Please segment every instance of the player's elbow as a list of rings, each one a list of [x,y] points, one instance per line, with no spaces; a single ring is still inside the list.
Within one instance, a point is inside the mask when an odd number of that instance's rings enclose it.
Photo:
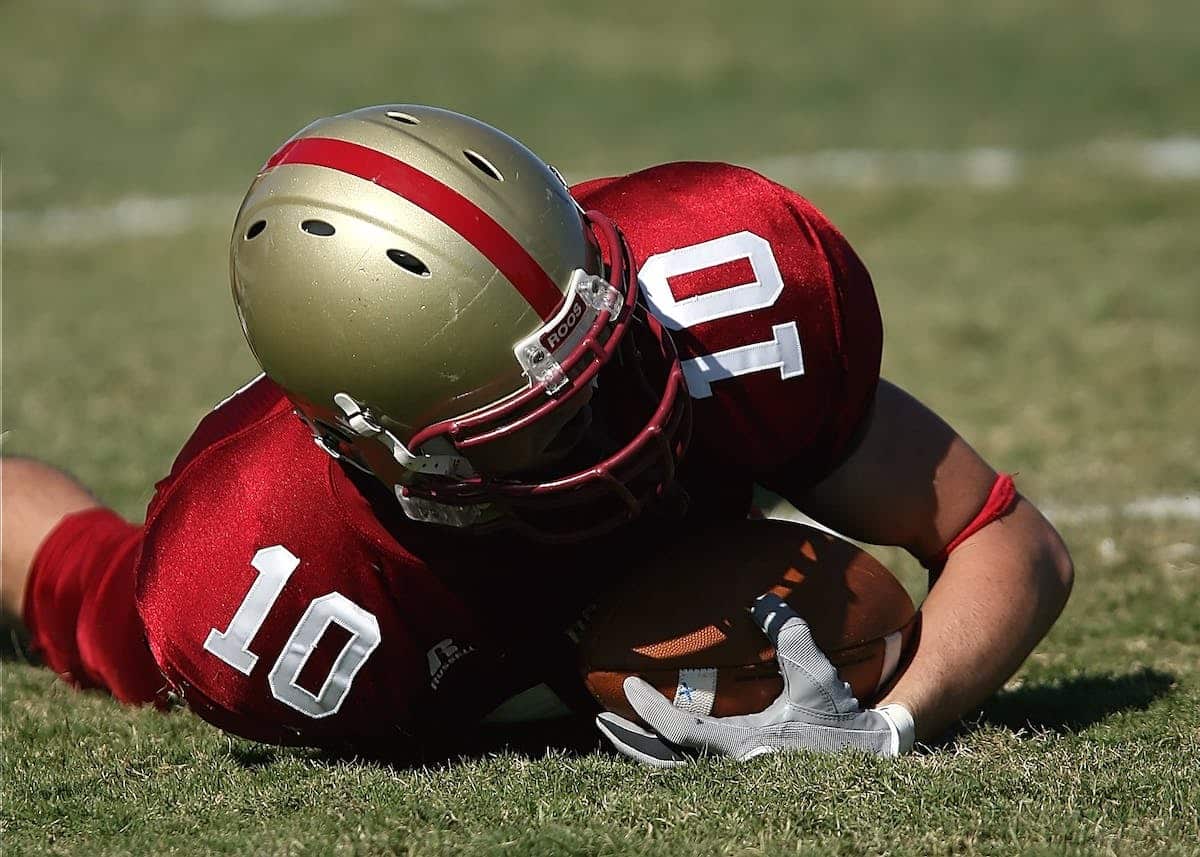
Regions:
[[[1047,607],[1057,616],[1065,606],[1073,589],[1075,574],[1074,565],[1069,551],[1061,536],[1050,522],[1039,515],[1041,525],[1036,535],[1036,551],[1038,559],[1036,566],[1042,591],[1042,595]]]
[[[1033,504],[1022,498],[1008,516],[996,522],[998,526],[994,532],[998,540],[992,543],[1013,566],[1014,571],[1020,569],[1014,579],[1026,598],[1031,622],[1045,632],[1062,612],[1069,599],[1074,583],[1074,566],[1069,550],[1057,530]]]

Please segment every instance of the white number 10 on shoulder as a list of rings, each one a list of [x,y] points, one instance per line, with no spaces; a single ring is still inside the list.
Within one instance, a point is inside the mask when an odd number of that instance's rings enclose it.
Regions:
[[[783,279],[769,242],[748,230],[651,256],[638,274],[652,312],[668,329],[676,330],[773,306],[784,289]],[[682,366],[690,394],[697,399],[710,398],[714,382],[760,371],[779,370],[782,380],[804,375],[804,363],[800,337],[796,322],[772,325],[772,338],[684,360]],[[671,290],[669,279],[730,263],[745,258],[753,271],[753,281],[680,299]]]

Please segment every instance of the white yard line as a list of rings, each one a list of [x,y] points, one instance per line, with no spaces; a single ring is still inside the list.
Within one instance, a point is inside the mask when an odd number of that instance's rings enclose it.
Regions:
[[[279,16],[306,17],[349,15],[354,11],[353,4],[344,0],[185,0],[134,0],[126,3],[112,2],[98,5],[94,12],[126,15],[131,13],[164,18],[203,17],[225,21],[238,22]],[[394,0],[393,5],[401,9],[444,11],[461,7],[468,0]]]
[[[1122,519],[1156,521],[1169,520],[1200,521],[1200,492],[1194,495],[1173,496],[1169,495],[1145,497],[1121,504],[1105,505],[1101,504],[1074,506],[1047,504],[1042,511],[1056,524],[1075,524]]]
[[[215,18],[230,20],[244,20],[285,14],[295,16],[317,16],[346,11],[347,4],[338,0],[202,0],[191,7],[195,11],[199,11]],[[183,4],[180,14],[187,15],[187,5]]]
[[[1184,135],[1179,135],[1162,139],[1128,143],[1096,142],[1089,147],[1087,157],[1094,162],[1104,163],[1134,171],[1150,178],[1164,180],[1184,180],[1200,178],[1200,137]]]
[[[966,185],[980,187],[1003,187],[1019,181],[1025,169],[1025,157],[1013,149],[988,147],[959,150],[905,150],[835,149],[770,157],[753,161],[747,165],[781,183],[801,185],[808,183],[842,186],[863,187],[920,184],[925,185]]]
[[[10,243],[49,246],[71,246],[90,245],[129,238],[177,235],[188,232],[200,226],[230,222],[237,203],[236,197],[221,195],[204,195],[169,197],[155,197],[132,195],[107,204],[79,206],[64,206],[38,211],[9,210],[4,214],[5,238]]]
[[[1064,526],[1119,520],[1178,521],[1200,521],[1200,491],[1193,495],[1166,495],[1145,497],[1126,502],[1107,505],[1098,504],[1073,506],[1049,503],[1039,506],[1044,513],[1055,525]],[[785,501],[781,499],[763,510],[764,516],[771,519],[793,521],[814,526],[836,535],[835,531],[810,518]]]
[[[997,147],[979,147],[957,150],[906,150],[836,149],[771,157],[753,161],[748,165],[783,183],[811,183],[860,187],[903,185],[960,185],[985,188],[1007,187],[1021,181],[1034,162],[1052,163],[1056,158],[1121,175],[1154,180],[1200,180],[1200,137],[1181,135],[1162,139],[1120,142],[1093,141],[1070,155],[1032,157],[1016,149]]]
[[[1080,148],[1073,156],[1032,157],[1013,148],[981,147],[958,150],[907,150],[837,149],[769,157],[753,161],[748,165],[779,181],[796,186],[813,185],[859,187],[926,185],[1002,188],[1022,181],[1034,163],[1054,163],[1056,157],[1064,158],[1063,164],[1079,163],[1119,175],[1158,181],[1200,180],[1200,137],[1180,135],[1168,138],[1119,143],[1095,141]],[[178,235],[199,227],[230,221],[237,202],[232,195],[157,197],[131,195],[108,204],[60,207],[44,210],[9,210],[4,219],[6,241],[16,245],[89,245],[131,237]],[[276,0],[257,0],[264,7]]]

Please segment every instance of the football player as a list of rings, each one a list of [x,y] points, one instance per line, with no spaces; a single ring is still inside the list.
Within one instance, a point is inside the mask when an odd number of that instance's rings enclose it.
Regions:
[[[882,328],[871,277],[844,237],[809,201],[749,170],[718,163],[675,163],[568,187],[557,173],[515,140],[474,119],[426,106],[398,105],[364,109],[311,123],[266,160],[237,214],[231,248],[231,284],[239,321],[264,373],[204,418],[157,489],[142,525],[122,521],[69,478],[33,461],[4,461],[4,604],[22,614],[46,663],[70,680],[139,704],[175,694],[204,718],[239,735],[270,742],[379,747],[454,729],[486,715],[531,717],[548,696],[522,692],[550,681],[553,640],[633,557],[669,557],[673,542],[703,537],[706,522],[749,515],[756,482],[853,539],[905,547],[932,571],[920,646],[878,711],[863,712],[782,604],[760,616],[767,633],[777,635],[793,694],[752,723],[679,722],[636,682],[626,692],[659,734],[607,717],[598,725],[620,751],[653,764],[679,764],[685,747],[747,758],[767,749],[855,747],[892,754],[940,732],[1004,683],[1049,628],[1065,603],[1074,574],[1067,550],[1049,522],[940,418],[879,374]]]

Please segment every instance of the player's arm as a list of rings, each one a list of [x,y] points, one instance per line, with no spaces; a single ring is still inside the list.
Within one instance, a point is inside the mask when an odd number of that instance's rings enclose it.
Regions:
[[[141,703],[158,700],[163,681],[146,645],[134,600],[135,562],[143,527],[131,523],[99,504],[83,486],[62,472],[34,460],[7,457],[0,460],[0,479],[3,483],[2,512],[3,543],[1,607],[6,621],[21,621],[28,629],[31,645],[49,667],[77,686],[105,689],[124,702]]]
[[[668,767],[687,764],[695,751],[746,760],[765,753],[793,749],[824,751],[857,749],[890,756],[907,751],[915,738],[929,740],[997,689],[1016,669],[1053,623],[1068,598],[1073,574],[1070,558],[1056,531],[1026,499],[1007,497],[1006,483],[942,420],[894,385],[881,382],[862,441],[851,456],[818,486],[788,497],[807,512],[848,535],[872,543],[902,545],[929,566],[944,566],[924,603],[921,640],[905,672],[876,708],[863,710],[816,645],[806,623],[775,596],[764,596],[754,607],[755,618],[776,649],[785,688],[779,698],[761,713],[738,717],[704,717],[677,709],[651,685],[633,676],[623,687],[628,701],[653,731],[606,711],[597,717],[597,727],[620,753],[650,765]]]
[[[914,714],[918,739],[932,739],[998,689],[1014,672],[1051,627],[1065,605],[1072,586],[1074,569],[1067,550],[1055,529],[1028,500],[1018,495],[1010,510],[976,530],[951,551],[922,606],[922,635],[911,664],[881,703],[902,703]],[[944,549],[980,518],[996,479],[995,471],[940,417],[895,385],[881,381],[863,439],[852,455],[834,472],[811,490],[788,498],[807,513],[848,536],[869,543],[902,546],[928,566],[937,567]]]
[[[2,522],[2,563],[0,567],[0,608],[9,621],[20,620],[27,583],[36,553],[48,534],[68,515],[98,506],[96,499],[80,484],[62,472],[35,460],[5,456],[0,462],[0,474]]]

